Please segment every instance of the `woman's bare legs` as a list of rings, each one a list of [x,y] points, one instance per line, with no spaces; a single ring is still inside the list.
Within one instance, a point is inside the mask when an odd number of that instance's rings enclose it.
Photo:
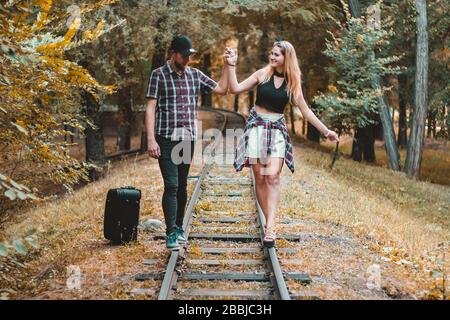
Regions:
[[[268,210],[267,205],[267,190],[266,186],[265,177],[261,171],[263,168],[264,170],[263,165],[259,163],[259,160],[257,164],[256,162],[252,167],[254,173],[255,181],[255,189],[258,202],[262,210],[267,222],[267,214]]]
[[[271,228],[275,226],[275,213],[279,206],[281,186],[280,181],[280,177],[284,159],[280,158],[270,157],[266,165],[259,162],[251,166],[255,176],[255,184],[257,198],[266,219],[266,228]]]

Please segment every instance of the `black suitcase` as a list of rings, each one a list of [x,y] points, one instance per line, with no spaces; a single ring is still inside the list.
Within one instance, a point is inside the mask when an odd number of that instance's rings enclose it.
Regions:
[[[138,228],[141,191],[133,187],[120,188],[110,189],[107,194],[104,217],[104,236],[114,244],[121,244],[137,240],[137,236]]]

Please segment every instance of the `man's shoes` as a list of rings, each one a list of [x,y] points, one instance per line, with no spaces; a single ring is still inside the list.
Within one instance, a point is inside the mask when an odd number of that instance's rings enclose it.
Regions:
[[[177,233],[175,230],[167,235],[166,241],[166,245],[167,249],[174,250],[179,250],[180,246],[178,241],[177,238]]]
[[[176,229],[177,238],[178,242],[187,242],[187,238],[185,236],[183,229],[177,226]]]

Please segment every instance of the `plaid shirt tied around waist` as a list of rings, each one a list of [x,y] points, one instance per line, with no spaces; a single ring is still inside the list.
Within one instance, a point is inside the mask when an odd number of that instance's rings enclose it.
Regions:
[[[149,78],[146,97],[150,99],[157,99],[155,126],[155,134],[173,140],[197,140],[197,122],[198,98],[203,90],[208,90],[215,89],[218,84],[213,80],[201,71],[195,68],[187,67],[180,76],[171,67],[168,60],[165,65],[154,70],[151,74]]]
[[[237,148],[235,152],[234,167],[237,171],[241,171],[245,165],[246,168],[250,166],[249,158],[246,154],[248,143],[250,128],[258,126],[264,126],[263,145],[263,154],[269,156],[273,150],[272,138],[276,132],[271,131],[278,128],[283,135],[286,143],[285,154],[284,160],[289,169],[293,173],[295,169],[294,167],[293,150],[292,144],[288,132],[284,116],[276,121],[265,120],[260,117],[253,107],[246,122],[243,134],[239,140]]]

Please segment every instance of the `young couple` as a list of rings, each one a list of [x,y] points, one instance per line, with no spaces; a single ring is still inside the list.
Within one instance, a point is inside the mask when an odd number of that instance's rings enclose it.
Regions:
[[[279,205],[280,197],[280,175],[284,161],[289,169],[294,173],[294,166],[292,148],[285,121],[284,110],[287,104],[291,103],[296,109],[300,109],[304,117],[331,141],[338,141],[338,135],[326,127],[307,106],[302,93],[301,84],[301,75],[294,47],[287,41],[275,41],[269,57],[269,64],[238,84],[235,71],[237,52],[228,48],[223,56],[224,65],[222,75],[218,83],[196,68],[188,67],[191,55],[196,52],[187,36],[178,36],[173,39],[170,49],[170,60],[163,66],[154,70],[150,75],[147,91],[146,125],[149,156],[158,159],[159,165],[164,182],[164,189],[162,204],[166,224],[167,248],[174,250],[179,249],[179,242],[186,241],[182,226],[187,198],[187,178],[191,162],[176,164],[171,157],[172,149],[180,143],[185,144],[181,149],[181,153],[189,151],[188,155],[179,154],[184,159],[193,157],[194,145],[197,135],[197,105],[198,97],[202,90],[209,89],[222,96],[230,92],[236,94],[257,88],[256,102],[246,122],[244,133],[239,142],[235,155],[234,167],[238,172],[245,166],[252,167],[255,177],[257,198],[266,218],[264,245],[272,246],[276,238],[275,223],[275,213]]]

